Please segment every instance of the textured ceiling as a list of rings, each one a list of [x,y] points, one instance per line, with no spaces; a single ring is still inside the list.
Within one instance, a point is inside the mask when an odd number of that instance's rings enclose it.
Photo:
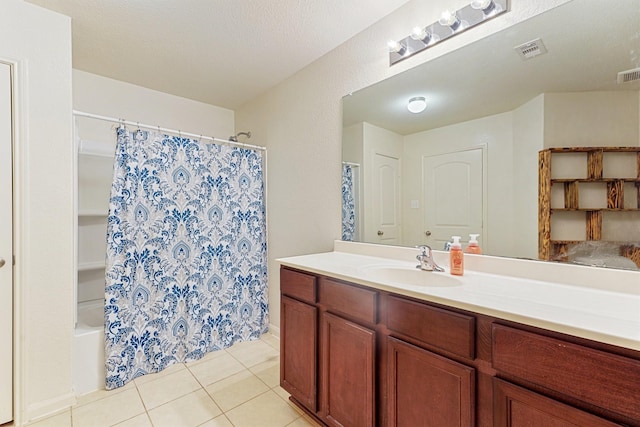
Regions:
[[[409,0],[26,0],[33,3],[72,17],[74,68],[219,106],[234,109],[277,84],[396,9]]]

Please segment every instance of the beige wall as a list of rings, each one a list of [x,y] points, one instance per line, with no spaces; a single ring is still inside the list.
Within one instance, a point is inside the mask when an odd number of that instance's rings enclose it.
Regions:
[[[156,125],[167,128],[226,139],[235,133],[234,112],[231,110],[176,96],[77,70],[73,70],[73,108],[84,112],[134,121],[150,125]],[[113,123],[99,121],[92,119],[81,119],[81,137],[93,140],[104,141],[115,145]]]
[[[14,178],[15,182],[14,207],[15,253],[16,257],[15,276],[15,383],[14,393],[16,406],[15,419],[23,422],[74,403],[71,380],[71,353],[73,322],[73,224],[73,153],[71,115],[71,24],[69,18],[17,0],[3,0],[0,18],[0,59],[14,64],[16,95],[15,99]]]
[[[333,240],[340,238],[340,173],[342,122],[341,98],[345,95],[493,33],[567,1],[565,0],[545,0],[533,2],[526,0],[512,0],[510,13],[451,39],[389,68],[386,41],[402,39],[415,25],[436,21],[443,8],[456,8],[468,3],[464,0],[432,2],[413,0],[280,84],[236,111],[237,128],[252,130],[256,143],[267,145],[269,150],[268,193],[270,309],[272,322],[279,325],[279,278],[278,265],[274,260],[280,257],[332,250]]]
[[[608,91],[604,92],[553,93],[545,94],[544,101],[544,134],[545,148],[568,146],[635,146],[640,145],[639,127],[638,123],[640,115],[639,108],[640,92],[626,91]]]
[[[513,235],[518,237],[510,240],[512,244],[510,255],[523,258],[538,259],[538,152],[544,148],[544,95],[539,95],[513,111],[513,164],[518,166],[513,168],[513,178],[517,184],[514,188],[513,198],[514,202],[513,212],[514,218],[517,218],[517,224],[513,230]]]

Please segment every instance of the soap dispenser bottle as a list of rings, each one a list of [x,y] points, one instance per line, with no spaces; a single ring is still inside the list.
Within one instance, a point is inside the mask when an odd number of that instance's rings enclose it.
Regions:
[[[450,254],[450,273],[453,275],[457,275],[462,276],[464,272],[464,254],[460,242],[460,236],[452,236],[453,242],[451,245]]]
[[[465,250],[466,253],[475,254],[482,254],[482,251],[480,247],[477,239],[478,239],[479,234],[469,234],[470,238],[469,243],[466,249]]]

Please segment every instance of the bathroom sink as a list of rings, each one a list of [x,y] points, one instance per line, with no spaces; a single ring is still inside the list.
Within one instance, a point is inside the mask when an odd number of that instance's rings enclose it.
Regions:
[[[370,279],[393,284],[414,286],[437,287],[446,287],[459,286],[462,284],[460,280],[445,273],[441,272],[434,272],[424,271],[416,268],[396,266],[372,266],[364,268],[363,271]]]

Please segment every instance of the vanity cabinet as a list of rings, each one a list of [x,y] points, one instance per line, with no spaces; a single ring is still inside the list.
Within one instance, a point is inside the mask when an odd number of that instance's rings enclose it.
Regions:
[[[281,316],[281,386],[291,394],[291,399],[319,422],[329,426],[380,427],[454,426],[477,427],[511,426],[605,426],[620,425],[640,427],[640,352],[613,346],[413,298],[283,266],[281,270],[282,311]]]

